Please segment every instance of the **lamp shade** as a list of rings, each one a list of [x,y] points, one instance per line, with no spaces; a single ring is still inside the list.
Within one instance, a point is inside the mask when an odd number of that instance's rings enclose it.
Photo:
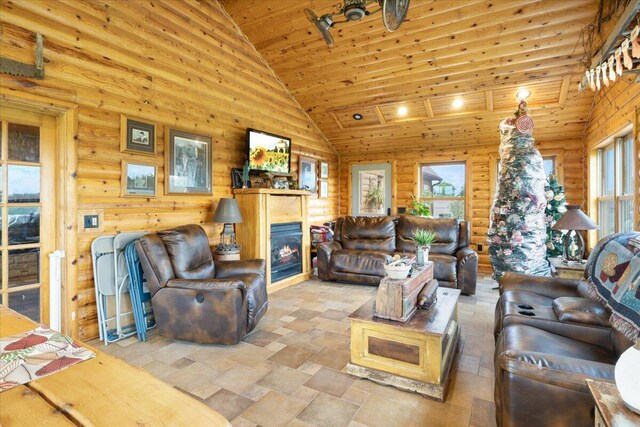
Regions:
[[[566,205],[567,211],[552,227],[553,230],[593,230],[599,228],[585,213],[580,210],[580,205],[571,205]]]
[[[218,205],[214,215],[213,221],[217,223],[242,223],[242,218],[237,201],[236,199],[230,198],[221,198]]]

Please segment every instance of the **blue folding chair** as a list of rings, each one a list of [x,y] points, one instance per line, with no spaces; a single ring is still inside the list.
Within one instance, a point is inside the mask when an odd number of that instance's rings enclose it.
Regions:
[[[129,281],[129,293],[131,300],[136,327],[137,336],[140,341],[147,341],[147,330],[155,327],[155,322],[151,305],[151,296],[144,280],[143,271],[135,246],[136,240],[127,244],[124,251],[128,271]]]

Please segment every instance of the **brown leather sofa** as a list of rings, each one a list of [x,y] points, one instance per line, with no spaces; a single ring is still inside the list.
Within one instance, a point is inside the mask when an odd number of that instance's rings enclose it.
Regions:
[[[385,275],[383,266],[387,255],[415,253],[415,243],[412,239],[413,232],[419,228],[434,230],[437,234],[436,242],[430,248],[429,259],[434,262],[434,278],[443,286],[461,289],[462,293],[471,295],[475,293],[477,277],[477,253],[469,247],[470,237],[470,227],[468,222],[455,219],[439,219],[402,215],[398,217],[342,217],[337,220],[334,231],[334,241],[323,243],[318,246],[318,275],[320,279],[371,285],[377,285]]]
[[[532,276],[507,272],[500,280],[500,298],[497,304],[494,333],[497,338],[495,353],[495,399],[497,424],[501,427],[522,426],[593,426],[593,402],[585,382],[586,378],[614,379],[614,366],[618,358],[631,344],[624,336],[612,329],[609,323],[610,312],[602,305],[585,298],[588,284],[584,281]],[[590,262],[585,271],[590,274],[592,266]],[[607,244],[605,239],[597,245]]]
[[[144,236],[135,244],[152,298],[151,302],[157,326],[161,335],[171,338],[209,344],[235,344],[254,328],[267,309],[268,304],[265,277],[265,261],[260,259],[241,261],[214,261],[206,234],[199,225],[187,225]]]

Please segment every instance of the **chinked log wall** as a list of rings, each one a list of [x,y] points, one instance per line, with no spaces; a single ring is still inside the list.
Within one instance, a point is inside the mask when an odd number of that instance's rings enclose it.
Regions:
[[[352,162],[373,163],[390,161],[396,164],[394,180],[396,189],[395,202],[398,207],[411,207],[411,194],[418,195],[419,164],[466,161],[466,170],[471,191],[467,191],[466,218],[471,221],[472,231],[472,245],[483,244],[483,250],[479,252],[479,270],[486,273],[492,272],[485,238],[489,223],[489,213],[492,202],[492,189],[495,185],[495,178],[491,170],[499,159],[498,151],[499,136],[496,130],[495,141],[485,144],[479,143],[472,146],[457,146],[453,143],[445,144],[435,144],[433,148],[421,150],[408,150],[378,153],[374,153],[364,156],[341,156],[340,207],[340,215],[348,215],[348,179]],[[582,141],[578,139],[573,140],[537,141],[535,145],[544,156],[556,156],[558,172],[563,178],[568,202],[584,204],[584,189],[582,147]]]
[[[8,92],[17,91],[78,105],[78,214],[96,211],[103,214],[103,223],[99,232],[79,231],[77,262],[79,276],[68,281],[69,291],[65,303],[75,305],[76,320],[67,319],[67,332],[84,340],[98,336],[90,250],[90,242],[100,235],[135,230],[156,230],[187,223],[201,223],[216,243],[218,230],[210,221],[219,197],[231,197],[230,168],[241,167],[244,161],[245,129],[250,127],[290,136],[293,140],[292,170],[296,171],[298,154],[329,161],[329,199],[309,198],[309,223],[319,223],[337,217],[338,157],[300,107],[290,96],[270,68],[264,64],[252,46],[243,37],[215,1],[80,1],[71,0],[15,1],[1,0],[0,5],[1,56],[33,64],[34,34],[39,31],[45,38],[45,79],[41,81],[2,75],[0,87]],[[213,196],[164,196],[164,125],[213,136]],[[120,112],[157,123],[157,155],[153,158],[120,153]],[[121,163],[123,159],[132,162],[149,160],[158,166],[156,199],[120,198]]]

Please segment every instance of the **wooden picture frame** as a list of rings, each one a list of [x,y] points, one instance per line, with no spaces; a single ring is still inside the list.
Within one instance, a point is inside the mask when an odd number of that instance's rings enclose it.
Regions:
[[[143,162],[129,162],[122,159],[121,170],[121,197],[138,197],[151,198],[156,197],[157,189],[157,165]]]
[[[319,180],[319,198],[328,198],[328,182],[329,181],[323,179]]]
[[[156,156],[156,125],[137,118],[129,117],[121,113],[120,134],[120,151],[122,152],[152,156]]]
[[[308,157],[299,156],[298,181],[300,189],[309,191],[313,194],[317,193],[317,159],[313,159]]]
[[[329,166],[328,162],[322,161],[320,162],[319,171],[319,178],[322,179],[328,179],[329,177]]]
[[[165,194],[212,194],[212,156],[213,140],[211,136],[197,134],[189,131],[169,128],[165,130]]]

